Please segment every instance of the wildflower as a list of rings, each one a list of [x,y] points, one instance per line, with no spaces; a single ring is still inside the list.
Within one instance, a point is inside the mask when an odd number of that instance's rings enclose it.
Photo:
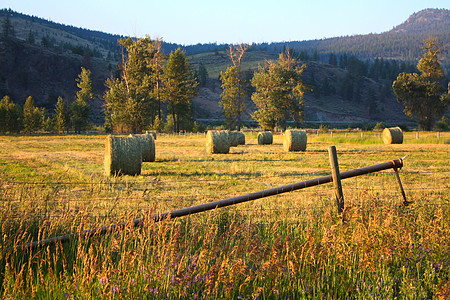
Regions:
[[[101,285],[105,285],[109,283],[109,279],[105,276],[101,278],[100,279],[100,283]]]
[[[113,286],[112,285],[111,290],[113,294],[117,294],[119,292],[119,288],[116,284],[115,286]]]
[[[432,266],[435,272],[437,272],[441,270],[442,264],[443,263],[435,262],[437,263],[433,263]]]

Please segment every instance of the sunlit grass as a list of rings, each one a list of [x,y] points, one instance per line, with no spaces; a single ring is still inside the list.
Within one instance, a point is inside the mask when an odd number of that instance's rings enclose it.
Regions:
[[[450,289],[449,279],[450,211],[449,177],[450,145],[423,141],[414,143],[415,135],[406,132],[404,145],[382,145],[376,132],[363,132],[367,143],[356,141],[362,137],[359,133],[337,133],[309,134],[307,152],[283,153],[282,135],[275,135],[273,145],[257,145],[256,134],[247,133],[246,145],[233,148],[227,156],[206,154],[204,136],[158,136],[156,143],[156,163],[144,163],[141,176],[107,177],[103,175],[104,136],[36,136],[0,137],[0,221],[1,227],[0,270],[0,297],[51,299],[78,298],[211,299],[279,299],[327,299],[348,298],[355,299],[396,298],[417,299],[447,297]],[[199,204],[330,174],[327,148],[336,144],[341,172],[409,155],[400,174],[408,199],[414,202],[409,207],[398,207],[403,202],[392,169],[342,181],[346,207],[343,217],[338,216],[331,184],[262,199],[187,217],[159,222],[147,221],[141,226],[89,238],[72,239],[67,243],[32,250],[13,250],[16,245]],[[424,139],[430,139],[437,133],[422,134]]]

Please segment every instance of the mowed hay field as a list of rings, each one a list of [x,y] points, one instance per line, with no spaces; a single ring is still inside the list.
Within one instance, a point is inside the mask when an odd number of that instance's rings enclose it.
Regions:
[[[306,152],[283,152],[283,135],[275,134],[272,145],[258,145],[256,133],[246,133],[246,144],[230,148],[229,154],[207,154],[204,135],[159,135],[155,141],[156,162],[143,162],[141,176],[106,177],[104,171],[105,135],[33,136],[0,136],[0,223],[2,229],[0,255],[0,294],[1,298],[80,299],[333,299],[339,298],[362,299],[447,299],[450,295],[450,163],[450,134],[422,133],[404,133],[404,144],[384,145],[378,132],[365,132],[363,137],[358,133],[309,133]],[[145,221],[143,225],[86,238],[74,238],[67,242],[31,250],[14,247],[26,243],[222,199],[331,174],[327,148],[336,145],[340,170],[344,171],[389,161],[409,154],[400,175],[410,206],[399,207],[403,201],[393,170],[387,170],[342,181],[346,209],[342,217],[338,215],[331,183],[185,217],[159,222]]]

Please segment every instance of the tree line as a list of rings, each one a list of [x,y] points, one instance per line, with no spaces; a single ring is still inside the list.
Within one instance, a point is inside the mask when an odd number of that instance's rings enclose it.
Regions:
[[[81,67],[81,72],[76,80],[79,90],[76,94],[76,99],[71,103],[59,96],[53,112],[48,112],[44,107],[36,107],[34,98],[29,96],[26,100],[22,108],[17,104],[7,95],[2,98],[0,102],[0,133],[18,133],[20,132],[33,133],[41,131],[66,133],[71,130],[78,133],[88,130],[91,126],[88,121],[91,109],[91,103],[96,96],[92,93],[91,71]]]
[[[352,56],[348,59],[345,55],[339,62],[348,72],[340,84],[343,99],[361,100],[362,88],[362,77],[368,76],[377,80],[383,78],[386,83],[391,82],[393,90],[399,103],[403,104],[405,115],[418,121],[419,128],[425,130],[431,130],[438,119],[443,116],[450,106],[450,91],[446,89],[447,81],[439,61],[440,48],[437,39],[426,39],[422,48],[424,53],[416,67],[403,63],[399,64],[395,61],[387,61],[376,59],[372,66]],[[334,87],[325,77],[319,89],[316,85],[305,84],[301,77],[305,66],[301,64],[302,53],[296,55],[292,49],[287,48],[280,55],[278,61],[269,61],[255,72],[251,81],[254,91],[251,97],[257,108],[252,117],[262,127],[269,130],[279,127],[286,129],[287,120],[294,121],[297,127],[303,119],[303,96],[306,91],[315,89],[329,94],[336,92]],[[240,128],[240,116],[245,110],[244,102],[245,92],[238,86],[245,86],[244,79],[233,59],[233,52],[229,51],[233,65],[220,75],[223,90],[221,103],[229,129]],[[369,109],[374,110],[375,92],[370,90],[366,92]],[[330,64],[337,65],[337,58],[330,55]],[[393,78],[402,68],[403,70],[392,85]],[[241,51],[247,49],[240,46]],[[421,74],[415,73],[417,69]]]
[[[104,96],[105,120],[105,131],[110,132],[129,132],[138,133],[148,129],[180,131],[191,130],[198,125],[194,120],[192,110],[192,100],[201,81],[208,77],[206,69],[200,65],[198,72],[191,68],[186,54],[179,48],[167,55],[162,52],[162,40],[154,40],[147,37],[140,39],[127,38],[119,40],[122,49],[122,59],[115,76],[106,80],[107,91]],[[287,121],[294,121],[298,127],[303,120],[304,93],[318,88],[305,82],[302,77],[305,66],[293,49],[285,48],[276,61],[268,61],[249,77],[247,73],[241,71],[241,63],[249,46],[244,44],[235,46],[230,46],[227,53],[233,64],[220,74],[220,80],[222,84],[221,104],[226,126],[230,129],[241,129],[242,115],[247,111],[246,100],[251,98],[256,108],[251,117],[262,127],[268,130],[279,128],[286,129]],[[89,128],[88,123],[92,100],[96,97],[92,92],[91,73],[88,69],[83,68],[76,81],[79,89],[73,102],[69,105],[67,101],[59,97],[52,116],[47,118],[45,109],[36,107],[31,96],[25,103],[23,109],[6,96],[0,101],[0,132],[31,132],[46,130],[83,132]],[[423,47],[425,54],[416,67],[422,74],[402,72],[394,82],[393,88],[399,102],[404,105],[406,115],[417,120],[422,129],[430,130],[437,119],[445,113],[449,106],[450,97],[445,87],[446,79],[438,60],[439,46],[437,40],[427,40]],[[378,60],[370,66],[354,57],[342,58],[342,65],[347,68],[349,76],[359,77],[366,76],[390,78],[392,73],[384,70],[398,70],[398,63]],[[333,92],[332,83],[323,82],[322,91],[328,86],[329,92]],[[337,59],[330,55],[330,64],[338,64]],[[345,85],[346,79],[340,84]]]
[[[146,129],[169,130],[176,132],[183,130],[190,130],[199,125],[193,120],[192,107],[192,99],[197,93],[198,82],[184,52],[178,49],[167,56],[163,54],[160,40],[153,41],[148,37],[136,40],[129,38],[118,40],[123,49],[122,59],[115,77],[108,78],[106,82],[107,92],[103,95],[105,112],[105,131],[110,132],[141,132]],[[0,102],[0,132],[5,133],[48,131],[66,132],[71,131],[79,133],[88,130],[90,126],[89,121],[92,102],[96,97],[92,92],[91,71],[82,67],[82,71],[76,80],[78,89],[74,102],[70,102],[59,97],[53,112],[48,112],[43,108],[36,107],[34,99],[29,96],[22,108],[11,100],[10,96],[5,96]]]

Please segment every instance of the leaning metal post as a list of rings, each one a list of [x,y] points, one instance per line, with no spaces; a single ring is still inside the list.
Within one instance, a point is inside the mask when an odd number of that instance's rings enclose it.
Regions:
[[[393,168],[394,171],[397,179],[397,181],[399,185],[400,190],[403,197],[403,201],[402,205],[405,206],[409,205],[412,202],[408,201],[407,200],[406,195],[399,175],[398,170],[397,168]],[[406,155],[406,156],[401,159],[403,160],[410,155]]]

